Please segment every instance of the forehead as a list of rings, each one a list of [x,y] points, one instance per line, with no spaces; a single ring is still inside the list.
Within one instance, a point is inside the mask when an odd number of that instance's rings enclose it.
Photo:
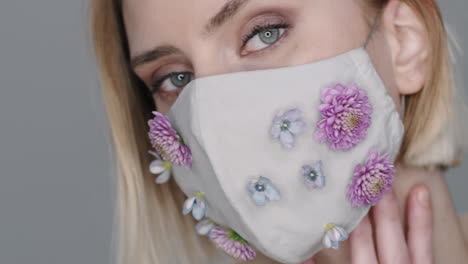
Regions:
[[[194,40],[200,39],[204,32],[205,26],[220,10],[228,4],[232,7],[234,2],[240,2],[241,9],[239,13],[250,13],[243,10],[274,9],[280,8],[290,10],[294,16],[299,16],[299,12],[304,13],[300,21],[315,24],[319,21],[323,24],[341,24],[342,29],[351,29],[353,23],[348,22],[356,20],[357,14],[361,12],[355,1],[344,0],[222,0],[123,0],[123,10],[124,22],[128,38],[131,56],[139,54],[157,46],[168,45],[174,46],[181,50],[189,52],[193,48],[201,46],[200,42],[194,46]]]
[[[123,0],[123,12],[125,27],[127,32],[130,49],[132,54],[138,53],[157,44],[161,45],[163,40],[170,40],[172,44],[183,49],[184,42],[181,36],[190,37],[190,34],[200,34],[206,22],[230,0],[136,0]]]

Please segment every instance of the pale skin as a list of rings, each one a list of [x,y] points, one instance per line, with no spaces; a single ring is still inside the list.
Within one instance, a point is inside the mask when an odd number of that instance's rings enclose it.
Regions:
[[[362,0],[256,0],[244,1],[238,10],[223,23],[206,27],[212,17],[229,1],[225,0],[141,0],[136,1],[124,1],[123,10],[125,27],[127,32],[131,56],[136,59],[133,64],[135,72],[153,92],[153,98],[160,112],[167,113],[180,92],[191,79],[225,73],[283,67],[307,63],[334,56],[363,45],[370,28],[365,20]],[[319,263],[463,263],[468,261],[468,248],[465,241],[468,234],[468,216],[457,216],[442,172],[399,166],[393,192],[389,194],[376,206],[339,250],[322,250],[314,259]],[[390,94],[400,110],[400,96],[416,93],[422,89],[426,77],[428,49],[427,35],[423,24],[409,7],[398,0],[392,0],[384,10],[379,30],[373,37],[368,49],[374,63]],[[159,46],[167,47],[143,59],[140,55]],[[254,27],[267,26],[251,38],[244,42]],[[159,80],[171,73],[175,73],[170,78]],[[219,17],[211,21],[217,22],[222,21]]]

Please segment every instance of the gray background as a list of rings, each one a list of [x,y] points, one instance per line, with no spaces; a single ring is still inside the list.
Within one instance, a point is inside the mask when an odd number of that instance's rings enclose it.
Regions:
[[[113,205],[111,173],[106,123],[98,85],[97,72],[87,39],[84,20],[87,8],[87,1],[77,0],[44,0],[40,1],[0,0],[0,7],[0,231],[0,264],[33,263],[38,264],[109,263]],[[465,30],[468,25],[468,0],[449,0],[441,3],[447,21],[458,34],[462,49],[468,48],[468,35]],[[462,212],[468,212],[468,194],[465,187],[468,183],[468,164],[450,171],[447,176],[458,210]],[[468,60],[462,57],[459,61],[459,74],[468,76]]]

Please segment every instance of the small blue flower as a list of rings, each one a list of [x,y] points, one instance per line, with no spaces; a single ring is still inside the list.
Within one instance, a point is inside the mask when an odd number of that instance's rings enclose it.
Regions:
[[[197,221],[199,221],[205,216],[207,212],[207,208],[205,200],[205,196],[202,192],[197,192],[194,197],[192,197],[188,199],[184,202],[183,209],[183,215],[188,215],[191,211],[193,216]]]
[[[271,134],[274,139],[278,139],[285,148],[290,149],[294,146],[294,135],[301,134],[304,130],[306,126],[305,122],[299,119],[302,112],[298,109],[292,109],[283,113],[281,112],[276,115],[273,121],[273,125],[271,129]]]
[[[318,161],[313,165],[305,165],[302,167],[303,171],[303,175],[305,184],[310,187],[313,188],[317,188],[319,189],[324,187],[325,185],[325,179],[324,175],[322,171],[322,161]]]
[[[260,176],[257,180],[252,180],[247,184],[247,189],[251,194],[252,199],[254,200],[257,205],[262,206],[266,204],[267,199],[272,201],[275,200],[280,200],[281,196],[279,191],[272,183],[268,178]]]

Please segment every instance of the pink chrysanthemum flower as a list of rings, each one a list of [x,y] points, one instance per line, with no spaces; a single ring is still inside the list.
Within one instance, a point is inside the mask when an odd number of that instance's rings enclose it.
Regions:
[[[172,127],[167,117],[159,112],[153,111],[152,113],[156,116],[147,122],[150,127],[148,134],[151,141],[152,145],[158,154],[165,160],[177,165],[186,167],[190,167],[192,160],[192,156],[190,150],[184,143],[182,139],[178,134]]]
[[[355,85],[345,86],[341,84],[323,89],[321,93],[321,97],[322,103],[319,109],[323,119],[318,122],[315,136],[318,141],[327,142],[331,149],[336,150],[349,150],[363,140],[366,136],[371,123],[371,119],[372,107],[368,100],[367,93],[365,90],[359,88]]]
[[[365,165],[358,164],[355,168],[354,173],[354,177],[348,191],[348,198],[351,202],[353,206],[375,206],[392,186],[392,182],[394,178],[393,173],[394,175],[395,169],[393,163],[390,161],[389,154],[381,155],[378,150],[372,149],[366,162]]]
[[[209,234],[209,238],[215,243],[217,247],[225,251],[226,253],[235,258],[244,261],[249,261],[255,259],[257,253],[249,246],[247,241],[234,231],[232,230],[226,231],[221,227],[217,226],[211,230]]]

